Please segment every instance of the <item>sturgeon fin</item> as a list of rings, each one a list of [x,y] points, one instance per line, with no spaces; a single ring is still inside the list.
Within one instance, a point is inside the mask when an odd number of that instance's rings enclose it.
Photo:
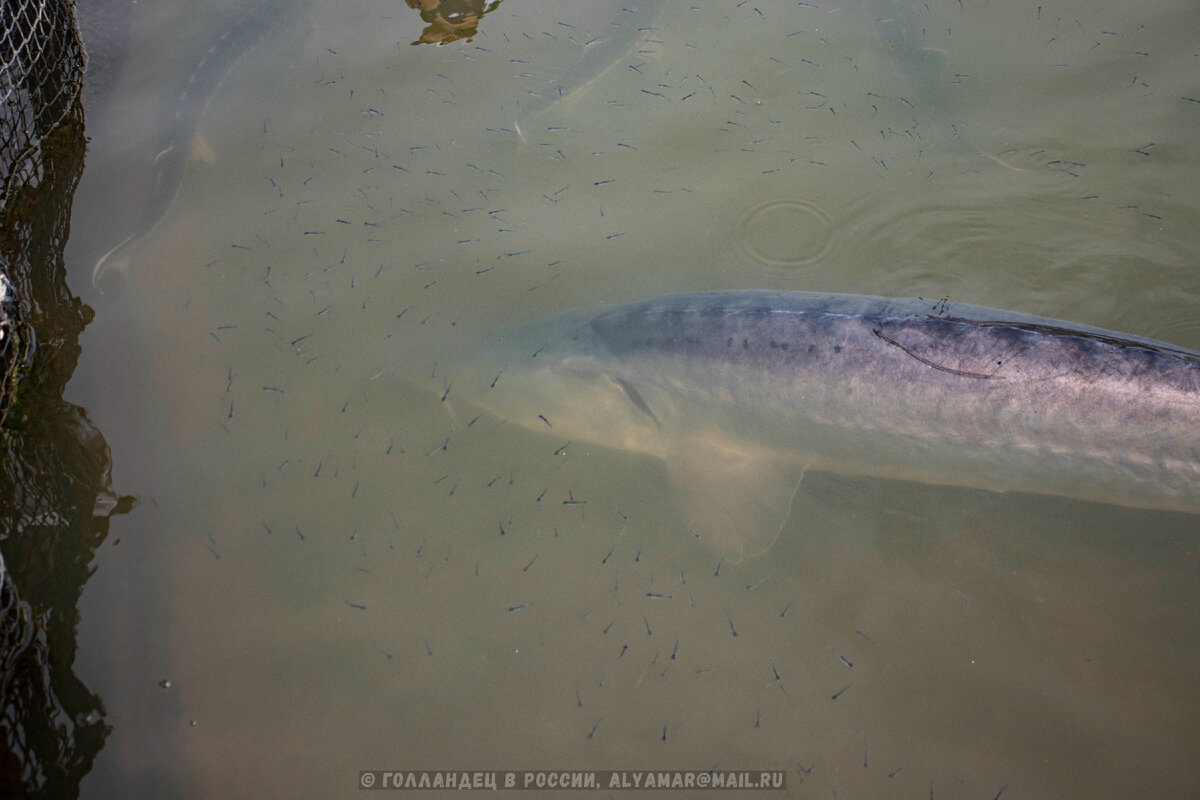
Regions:
[[[207,141],[201,134],[197,133],[193,137],[191,149],[189,155],[190,159],[195,160],[210,165],[214,165],[217,159],[214,151]]]
[[[648,405],[637,390],[628,382],[619,378],[614,378],[615,382],[620,386],[632,403],[652,420],[657,428],[661,428],[661,422]]]
[[[774,544],[789,516],[793,500],[807,466],[793,457],[787,458],[753,449],[727,439],[697,435],[687,437],[668,449],[666,458],[672,490],[681,502],[693,532],[720,557],[732,564],[765,553]]]

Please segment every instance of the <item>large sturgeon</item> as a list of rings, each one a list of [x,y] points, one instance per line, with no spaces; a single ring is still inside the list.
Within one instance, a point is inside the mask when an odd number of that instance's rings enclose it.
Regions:
[[[722,556],[736,560],[763,552],[773,543],[790,512],[793,497],[806,468],[992,490],[1043,493],[1143,508],[1200,513],[1200,353],[1149,339],[1028,315],[957,303],[801,292],[730,291],[671,295],[622,305],[572,310],[491,338],[475,354],[491,371],[481,390],[481,405],[517,423],[576,442],[587,442],[663,458],[693,530]]]
[[[244,54],[281,22],[288,20],[304,5],[303,0],[249,0],[243,8],[215,33],[194,63],[190,73],[177,89],[170,111],[158,131],[152,162],[153,178],[139,218],[132,232],[102,255],[93,268],[92,281],[95,286],[108,265],[122,261],[158,226],[174,203],[191,157],[193,141],[206,109],[231,69]]]

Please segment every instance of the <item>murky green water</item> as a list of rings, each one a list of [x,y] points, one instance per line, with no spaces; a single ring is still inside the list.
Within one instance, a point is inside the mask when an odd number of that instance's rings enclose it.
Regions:
[[[550,4],[504,0],[470,42],[413,47],[425,23],[397,3],[366,1],[296,10],[232,65],[198,125],[198,143],[170,210],[129,256],[90,285],[95,260],[117,240],[93,220],[145,194],[107,195],[104,176],[132,168],[116,121],[95,129],[68,254],[74,287],[97,310],[68,399],[87,407],[112,448],[114,489],[140,497],[133,513],[115,520],[84,594],[77,673],[104,698],[113,732],[83,790],[86,796],[356,796],[360,769],[787,769],[790,797],[1190,796],[1198,786],[1196,520],[1060,500],[819,475],[806,476],[788,527],[772,552],[732,568],[704,549],[669,502],[661,463],[525,431],[474,410],[454,368],[463,347],[494,328],[566,307],[693,289],[756,287],[942,297],[1063,318],[1200,347],[1195,311],[1200,297],[1195,13],[1184,3],[673,4],[636,15],[620,3]],[[148,47],[128,64],[172,64],[126,75],[114,103],[169,102],[188,70]]]

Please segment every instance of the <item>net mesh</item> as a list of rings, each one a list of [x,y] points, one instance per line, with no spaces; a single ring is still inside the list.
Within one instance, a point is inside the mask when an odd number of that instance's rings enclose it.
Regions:
[[[78,338],[93,312],[67,289],[63,256],[74,193],[82,170],[85,145],[80,96],[86,61],[71,0],[0,0],[0,409],[0,703],[0,797],[74,797],[109,732],[100,700],[74,674],[79,597],[94,566],[94,551],[108,534],[108,518],[131,502],[110,494],[108,445],[82,410],[61,399],[79,354]]]
[[[68,119],[77,116],[82,121],[79,100],[86,61],[86,55],[75,24],[74,3],[70,0],[4,0],[0,17],[0,99],[4,107],[0,119],[0,184],[4,190],[0,202],[7,202],[16,188],[38,178],[40,145],[44,137]]]

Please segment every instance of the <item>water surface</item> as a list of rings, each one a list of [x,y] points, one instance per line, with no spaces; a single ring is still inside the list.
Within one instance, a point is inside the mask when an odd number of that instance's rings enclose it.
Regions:
[[[484,18],[472,42],[413,47],[425,23],[402,5],[367,1],[301,10],[233,61],[196,128],[204,144],[189,161],[173,204],[123,265],[88,289],[104,237],[88,221],[113,202],[96,176],[129,156],[117,145],[94,139],[68,257],[75,287],[97,310],[68,399],[86,406],[112,446],[114,487],[141,500],[118,521],[84,595],[77,671],[105,700],[112,732],[84,794],[354,796],[359,769],[787,769],[791,797],[1190,796],[1198,786],[1196,520],[1066,500],[807,474],[788,527],[768,555],[730,567],[698,543],[670,505],[661,463],[532,433],[472,409],[456,381],[455,354],[491,330],[563,308],[685,290],[756,287],[948,298],[1092,324],[1197,348],[1197,115],[1192,10],[1182,3],[674,4],[653,15],[621,3],[549,5],[508,0]],[[171,90],[127,79],[125,97],[156,97],[169,110]]]

